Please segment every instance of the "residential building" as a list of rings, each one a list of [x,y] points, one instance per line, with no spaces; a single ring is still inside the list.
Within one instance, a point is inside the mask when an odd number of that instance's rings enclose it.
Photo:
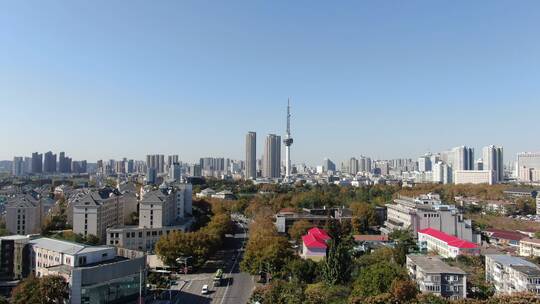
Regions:
[[[306,235],[302,236],[302,250],[301,257],[305,259],[310,259],[315,261],[319,261],[323,259],[326,255],[327,245],[327,241],[331,239],[327,232],[319,228],[315,227],[310,229],[309,229]]]
[[[57,159],[56,154],[54,154],[50,151],[45,153],[44,158],[43,167],[43,171],[47,173],[55,173],[57,170]]]
[[[69,284],[69,303],[73,304],[92,303],[120,303],[135,302],[139,295],[139,291],[144,281],[146,256],[142,255],[131,259],[117,254],[116,248],[108,246],[91,246],[47,238],[40,238],[29,241],[31,252],[31,263],[32,271],[38,278],[50,275],[58,275],[64,278]]]
[[[519,245],[519,254],[520,256],[531,257],[540,257],[540,239],[527,237],[520,240]]]
[[[443,204],[438,195],[431,194],[427,194],[412,198],[401,196],[394,200],[394,204],[386,204],[387,212],[387,218],[381,230],[384,234],[388,234],[395,230],[400,230],[409,229],[415,234],[420,230],[428,228],[432,228],[457,237],[464,240],[475,243],[479,243],[479,236],[473,231],[471,220],[466,220],[456,207],[452,205]]]
[[[246,145],[245,150],[246,155],[245,162],[245,179],[257,179],[256,150],[256,132],[249,132],[246,136]]]
[[[139,222],[138,226],[120,226],[112,227],[107,229],[107,244],[129,249],[148,251],[152,251],[156,243],[162,235],[166,235],[172,231],[187,231],[190,227],[192,223],[192,184],[180,184],[172,186],[162,184],[158,190],[151,190],[144,193],[139,204]]]
[[[540,179],[533,179],[532,174],[531,176],[531,171],[540,171],[540,152],[524,152],[517,154],[516,168],[517,170],[516,174],[518,181],[523,182],[533,182],[540,181]]]
[[[530,293],[540,294],[540,266],[520,258],[507,255],[495,255],[487,254],[485,257],[485,273],[487,282],[494,284],[496,294],[511,294],[519,292],[532,292]]]
[[[353,157],[349,159],[349,174],[354,175],[356,175],[359,171],[359,160]]]
[[[266,138],[264,155],[263,156],[263,177],[270,178],[277,178],[281,177],[281,136],[273,134],[269,134]]]
[[[30,239],[28,236],[18,235],[11,235],[9,236],[0,237],[0,281],[6,281],[21,280],[29,275],[31,270],[30,256],[28,250],[27,245]]]
[[[152,155],[147,155],[146,157],[146,161],[147,169],[151,168],[155,169],[157,174],[164,173],[165,171],[165,166],[164,155],[162,154],[154,154]]]
[[[466,293],[467,289],[467,273],[457,267],[450,266],[444,262],[437,256],[411,255],[407,255],[406,262],[406,268],[411,279],[416,282],[420,292],[425,293],[431,293],[447,299],[454,300],[463,299],[467,297]]]
[[[525,235],[519,232],[515,231],[511,231],[491,228],[489,228],[482,231],[486,236],[490,243],[502,246],[510,246],[517,247],[520,245],[520,241],[526,237]]]
[[[498,183],[504,181],[504,176],[503,153],[503,148],[491,145],[483,148],[483,170],[490,170],[494,171],[494,179],[495,183]]]
[[[12,234],[19,234],[23,235],[32,234],[36,234],[41,232],[41,225],[43,222],[43,207],[40,199],[28,194],[22,194],[10,199],[5,203],[6,216],[5,217],[7,230]]]
[[[24,160],[23,157],[15,157],[13,158],[12,167],[12,174],[15,176],[22,176],[25,172],[24,164]]]
[[[460,255],[480,255],[480,249],[478,245],[468,241],[466,241],[432,228],[427,228],[418,231],[418,242],[420,250],[424,250],[428,252],[434,252],[444,258],[454,258]]]
[[[31,170],[31,173],[38,174],[42,173],[43,171],[43,154],[39,154],[38,152],[34,152],[33,154],[32,152]]]
[[[131,214],[137,211],[137,204],[138,202],[136,194],[132,192],[122,193],[117,189],[106,187],[96,191],[92,191],[88,193],[81,198],[77,198],[72,204],[73,212],[73,232],[81,234],[85,236],[90,235],[95,235],[104,243],[106,239],[106,228],[122,225],[130,219]]]
[[[417,161],[418,161],[418,171],[421,172],[427,172],[432,171],[431,155],[430,154],[426,154],[426,155],[419,157]]]
[[[455,170],[454,173],[454,184],[486,184],[490,185],[494,184],[495,180],[495,171],[489,170]]]

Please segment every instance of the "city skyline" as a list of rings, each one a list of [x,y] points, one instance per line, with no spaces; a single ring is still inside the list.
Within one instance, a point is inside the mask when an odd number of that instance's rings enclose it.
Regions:
[[[375,159],[416,158],[428,151],[435,152],[463,145],[479,149],[492,144],[505,147],[506,160],[514,159],[518,152],[538,152],[539,144],[525,138],[527,124],[534,124],[540,111],[540,42],[535,29],[540,27],[539,3],[532,1],[513,3],[480,1],[445,4],[419,1],[381,4],[346,2],[338,6],[328,3],[256,3],[244,1],[212,5],[196,2],[163,2],[159,5],[112,3],[75,3],[5,2],[0,4],[0,105],[4,116],[0,123],[2,143],[0,159],[8,160],[37,151],[66,151],[75,159],[143,159],[146,154],[179,154],[182,161],[194,162],[206,155],[244,159],[245,133],[252,130],[260,135],[256,150],[264,151],[263,138],[270,133],[285,137],[284,102],[291,96],[295,139],[292,163],[320,164],[326,156],[338,162],[366,154]]]

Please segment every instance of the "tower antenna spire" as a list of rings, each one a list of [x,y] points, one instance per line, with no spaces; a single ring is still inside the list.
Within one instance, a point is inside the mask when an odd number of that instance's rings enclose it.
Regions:
[[[287,117],[286,134],[285,138],[283,141],[285,145],[286,158],[285,162],[286,166],[285,180],[289,182],[291,171],[290,148],[293,142],[293,140],[291,136],[290,125],[290,120],[291,116],[290,111],[290,98],[289,96],[287,103]]]

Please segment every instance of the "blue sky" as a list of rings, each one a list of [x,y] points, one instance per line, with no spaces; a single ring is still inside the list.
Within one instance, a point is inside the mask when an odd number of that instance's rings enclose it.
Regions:
[[[0,159],[10,159],[15,155],[29,155],[32,151],[63,150],[77,159],[91,160],[126,157],[140,159],[147,153],[178,153],[183,161],[192,161],[204,156],[244,157],[244,137],[247,130],[258,133],[258,154],[261,155],[264,136],[269,133],[284,134],[286,99],[291,96],[293,111],[293,162],[320,163],[324,156],[339,161],[352,156],[369,155],[375,158],[416,157],[426,151],[437,151],[463,144],[479,148],[489,144],[504,145],[508,161],[517,151],[540,151],[538,138],[540,110],[540,1],[530,1],[160,1],[0,1]]]

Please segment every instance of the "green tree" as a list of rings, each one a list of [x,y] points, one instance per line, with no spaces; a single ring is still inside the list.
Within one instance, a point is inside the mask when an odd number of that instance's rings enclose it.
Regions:
[[[347,297],[349,293],[349,288],[340,285],[328,286],[322,282],[307,285],[304,293],[305,297],[305,303],[309,304],[330,303],[340,303],[344,301]]]
[[[377,263],[362,269],[359,275],[353,284],[352,297],[364,298],[388,292],[394,279],[399,279],[403,280],[407,278],[407,276],[403,268],[394,263],[385,261]]]
[[[298,258],[289,260],[284,268],[285,276],[290,278],[291,280],[308,284],[314,283],[318,276],[318,265],[313,261],[309,259],[301,259]]]
[[[350,280],[352,263],[351,248],[352,246],[349,238],[340,240],[332,239],[328,242],[327,254],[322,264],[322,277],[326,284],[331,285],[342,284],[346,283]]]
[[[25,304],[29,303],[46,304],[58,304],[63,303],[69,298],[69,291],[67,282],[60,276],[49,276],[38,278],[32,276],[23,280],[13,291],[11,300],[13,304]]]

